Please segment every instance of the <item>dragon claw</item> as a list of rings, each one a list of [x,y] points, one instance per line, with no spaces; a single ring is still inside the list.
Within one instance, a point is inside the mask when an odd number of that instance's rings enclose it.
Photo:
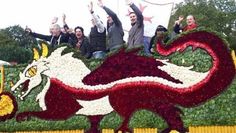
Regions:
[[[28,113],[24,112],[25,113],[20,113],[16,116],[16,120],[17,122],[26,121],[30,119],[30,117]]]
[[[115,133],[119,133],[120,130],[121,132],[122,133],[133,133],[133,131],[131,129],[127,128],[120,128],[116,130],[115,129]]]

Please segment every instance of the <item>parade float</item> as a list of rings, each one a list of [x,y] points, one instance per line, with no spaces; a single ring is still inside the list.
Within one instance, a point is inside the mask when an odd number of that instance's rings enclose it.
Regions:
[[[47,45],[43,44],[41,50],[33,48],[34,60],[28,64],[19,67],[9,66],[9,70],[5,77],[11,75],[10,79],[5,80],[8,100],[1,104],[11,107],[10,116],[5,120],[5,114],[1,116],[1,131],[11,132],[22,131],[49,131],[82,130],[87,133],[98,133],[103,132],[102,128],[113,128],[115,133],[129,133],[138,131],[132,129],[137,127],[157,128],[161,127],[158,131],[164,133],[168,133],[173,130],[184,133],[191,129],[190,126],[224,126],[235,125],[235,111],[233,106],[235,101],[235,89],[234,85],[235,67],[234,61],[226,42],[221,37],[215,33],[206,31],[193,31],[186,34],[182,35],[167,45],[162,44],[159,40],[154,48],[159,55],[148,57],[140,54],[141,49],[130,49],[132,50],[121,49],[116,53],[110,55],[104,60],[91,70],[87,65],[84,60],[74,57],[75,52],[66,52],[67,46],[61,46],[49,53]],[[183,65],[189,58],[185,57],[186,50],[193,53],[200,49],[203,56],[196,61],[204,62],[206,57],[208,61],[207,69],[201,69],[202,65],[192,64]],[[180,58],[181,63],[173,63],[173,55]],[[6,112],[9,108],[1,108],[0,112]],[[154,120],[154,124],[148,124]],[[1,91],[1,95],[6,94]],[[138,121],[135,125],[133,121]],[[14,102],[16,98],[18,102]]]

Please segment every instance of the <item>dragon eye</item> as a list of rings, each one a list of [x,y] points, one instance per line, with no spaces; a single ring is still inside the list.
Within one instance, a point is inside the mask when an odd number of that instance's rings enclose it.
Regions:
[[[33,67],[30,67],[26,73],[26,75],[25,76],[30,78],[36,75],[37,71],[37,67],[35,66],[31,66]]]

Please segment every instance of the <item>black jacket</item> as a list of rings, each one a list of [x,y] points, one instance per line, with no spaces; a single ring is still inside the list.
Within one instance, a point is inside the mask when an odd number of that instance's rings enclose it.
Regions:
[[[70,43],[74,48],[78,48],[82,56],[84,56],[86,58],[91,58],[92,54],[92,50],[91,46],[89,42],[89,39],[85,36],[84,36],[80,46],[79,49],[76,45],[78,42],[78,40],[75,34],[69,34],[70,36]]]
[[[92,48],[92,52],[99,51],[106,51],[106,31],[105,29],[103,33],[99,33],[96,26],[94,26],[93,28],[92,26],[89,37],[91,46]]]
[[[69,34],[65,34],[61,32],[59,36],[55,37],[57,36],[47,35],[45,35],[37,33],[31,32],[30,35],[36,38],[38,38],[49,42],[52,47],[54,47],[62,43],[68,43],[69,38]]]

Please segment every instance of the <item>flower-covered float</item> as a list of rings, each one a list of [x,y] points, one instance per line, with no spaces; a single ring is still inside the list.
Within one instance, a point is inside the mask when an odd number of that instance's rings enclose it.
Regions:
[[[15,92],[18,90],[21,91],[20,99],[24,99],[34,88],[42,83],[42,76],[46,76],[47,81],[36,98],[42,111],[27,111],[21,112],[16,115],[16,120],[19,121],[27,120],[31,117],[35,117],[47,120],[64,120],[76,115],[84,115],[88,117],[91,123],[91,128],[85,132],[90,133],[97,133],[101,132],[98,128],[99,123],[104,116],[114,111],[118,113],[123,119],[121,126],[114,132],[122,131],[122,133],[133,132],[128,128],[128,123],[133,113],[141,109],[145,109],[154,112],[163,118],[167,123],[169,127],[161,132],[165,133],[172,130],[176,130],[182,133],[186,131],[180,116],[182,111],[176,106],[181,106],[186,108],[196,106],[205,102],[209,99],[218,95],[226,89],[231,83],[235,75],[235,67],[229,50],[222,40],[215,34],[204,31],[196,31],[188,34],[177,39],[170,45],[164,46],[160,43],[157,44],[157,52],[166,56],[178,51],[182,51],[191,45],[193,50],[198,48],[203,49],[212,57],[212,66],[210,70],[204,73],[192,71],[190,67],[178,66],[167,61],[150,57],[141,56],[137,54],[139,49],[135,49],[127,52],[122,49],[117,53],[106,58],[99,67],[92,71],[86,66],[82,60],[72,57],[73,53],[61,54],[66,47],[59,47],[48,56],[48,50],[46,45],[42,45],[43,49],[42,56],[34,48],[34,61],[26,67],[22,73],[20,73],[18,82],[10,89]],[[22,84],[23,88],[19,89]]]

